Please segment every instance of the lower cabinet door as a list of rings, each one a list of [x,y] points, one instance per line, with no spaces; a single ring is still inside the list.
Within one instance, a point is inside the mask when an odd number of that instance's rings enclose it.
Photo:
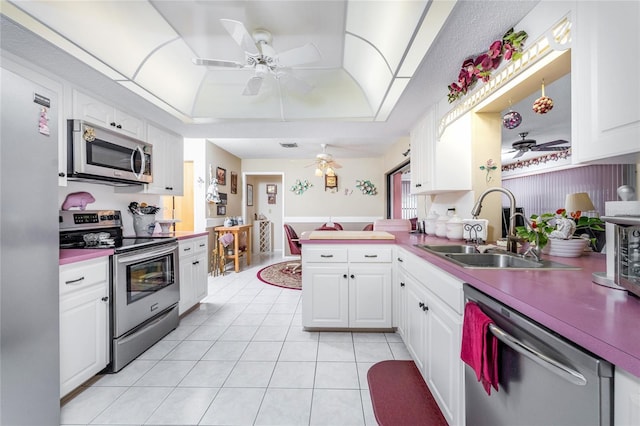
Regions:
[[[460,360],[461,338],[461,332],[462,322],[461,317],[448,307],[433,294],[428,293],[426,303],[428,307],[428,317],[426,335],[426,353],[425,362],[427,383],[443,414],[449,424],[460,424],[464,416],[462,410],[463,393],[460,385],[463,381],[463,365]]]
[[[107,298],[106,283],[60,298],[60,360],[61,398],[100,371],[105,368],[108,362],[108,300],[102,300]]]
[[[405,344],[417,366],[426,380],[426,375],[425,362],[426,352],[427,312],[425,308],[426,294],[422,287],[411,279],[407,277],[406,288],[406,310],[407,316]]]
[[[349,271],[349,327],[356,328],[391,328],[392,322],[391,297],[392,293],[391,280],[391,265],[375,265],[369,264],[365,266],[350,266]]]
[[[349,283],[346,265],[338,266],[308,266],[304,267],[302,291],[303,305],[303,327],[333,327],[340,328],[349,326],[349,296],[348,287]]]

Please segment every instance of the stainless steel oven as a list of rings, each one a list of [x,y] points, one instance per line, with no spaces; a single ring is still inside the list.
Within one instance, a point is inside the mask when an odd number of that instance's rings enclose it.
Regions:
[[[87,210],[83,211],[60,211],[60,249],[111,249],[115,253],[111,256],[110,299],[110,350],[111,360],[107,370],[111,372],[117,372],[167,334],[178,326],[178,305],[180,294],[178,242],[176,238],[140,238],[123,236],[121,214],[118,210]]]
[[[178,245],[176,239],[170,239],[159,244],[144,248],[117,249],[112,259],[112,287],[111,291],[112,309],[111,331],[112,337],[112,355],[111,370],[117,371],[134,359],[177,325],[178,319],[179,285]]]

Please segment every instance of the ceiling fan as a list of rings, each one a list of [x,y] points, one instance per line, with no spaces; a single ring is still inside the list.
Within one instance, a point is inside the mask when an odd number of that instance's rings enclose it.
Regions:
[[[249,79],[243,92],[244,96],[256,96],[259,92],[264,78],[269,75],[273,76],[278,82],[282,82],[287,87],[301,94],[306,94],[314,87],[310,84],[297,78],[284,69],[318,61],[321,57],[320,52],[314,44],[310,43],[279,53],[271,46],[272,36],[270,32],[264,29],[256,29],[250,34],[241,22],[228,19],[220,19],[223,26],[245,53],[245,63],[216,59],[194,58],[192,63],[206,66],[254,70],[254,76]]]
[[[562,144],[568,144],[569,142],[561,139],[537,145],[535,140],[531,139],[526,139],[528,132],[523,132],[518,134],[522,139],[513,143],[512,146],[513,150],[508,152],[517,152],[513,158],[517,158],[521,156],[525,153],[531,151],[562,151],[566,150],[570,148],[569,146],[555,146]]]
[[[334,160],[332,155],[326,152],[327,144],[321,144],[322,152],[316,155],[315,162],[305,167],[315,166],[316,168],[315,172],[316,176],[321,176],[324,174],[331,176],[335,175],[335,169],[343,167]]]

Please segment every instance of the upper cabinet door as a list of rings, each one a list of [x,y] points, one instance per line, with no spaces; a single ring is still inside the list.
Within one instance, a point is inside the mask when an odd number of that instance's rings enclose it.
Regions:
[[[146,128],[144,120],[119,110],[112,106],[97,100],[81,92],[73,90],[73,118],[85,120],[89,122],[118,132],[142,141],[146,139]]]
[[[640,2],[617,1],[613,2],[576,2],[575,25],[573,32],[572,76],[573,80],[572,103],[573,158],[575,163],[588,162],[627,155],[616,160],[622,162],[636,162],[639,156],[627,154],[640,153],[640,81],[637,77],[637,71],[640,67],[640,56],[637,51],[640,40]]]

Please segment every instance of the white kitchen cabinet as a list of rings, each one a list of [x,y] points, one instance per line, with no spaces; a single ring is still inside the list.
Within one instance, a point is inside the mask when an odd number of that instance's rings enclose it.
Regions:
[[[392,300],[391,293],[393,246],[369,245],[323,245],[317,247],[311,246],[303,247],[302,254],[303,284],[303,326],[317,328],[370,328],[383,329],[392,327]]]
[[[574,17],[575,24],[572,28],[573,52],[572,57],[572,156],[574,164],[617,157],[618,162],[637,162],[638,156],[628,155],[624,158],[619,156],[640,152],[640,81],[631,75],[640,68],[640,57],[637,53],[637,44],[640,39],[640,27],[638,23],[640,16],[640,2],[576,2]],[[628,43],[635,52],[611,47]]]
[[[131,115],[112,106],[97,100],[77,90],[73,90],[73,118],[78,119],[85,120],[91,123],[110,129],[139,140],[146,140],[146,128],[144,120]]]
[[[147,132],[147,141],[153,145],[153,158],[152,168],[153,182],[145,185],[145,193],[164,195],[182,196],[184,191],[183,162],[183,139],[179,136],[162,130],[152,125],[148,125]]]
[[[437,104],[429,108],[423,117],[411,131],[411,189],[413,194],[434,194],[455,191],[464,191],[471,190],[471,114],[466,114],[459,118],[448,126],[439,139],[437,129],[438,124],[437,113]]]
[[[109,288],[108,257],[100,258],[61,266],[59,279],[60,293],[60,396],[63,397],[106,367],[109,361],[109,335],[108,331],[109,317],[108,303]]]
[[[640,425],[640,378],[616,366],[614,376],[614,425],[620,426]]]
[[[409,252],[401,252],[403,266],[398,269],[406,271],[404,276],[406,291],[406,329],[404,341],[448,423],[458,425],[464,424],[464,366],[460,358],[463,303],[462,282]]]
[[[407,282],[410,279],[404,265],[404,260],[406,256],[406,252],[402,248],[397,248],[395,275],[392,292],[393,308],[393,326],[396,330],[396,331],[404,340],[406,336],[407,314]]]
[[[187,239],[179,240],[179,263],[180,291],[179,314],[182,315],[206,297],[208,293],[208,268],[207,264],[208,248],[207,236],[203,236]]]
[[[420,194],[431,189],[433,170],[432,164],[433,158],[433,148],[436,136],[436,109],[433,105],[417,123],[410,133],[411,147],[410,160],[411,158],[411,194]]]

